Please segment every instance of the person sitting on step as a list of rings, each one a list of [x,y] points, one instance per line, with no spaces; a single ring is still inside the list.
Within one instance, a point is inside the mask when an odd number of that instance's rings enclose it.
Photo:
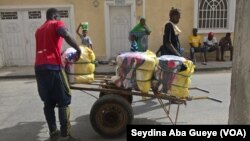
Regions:
[[[231,51],[230,52],[230,61],[232,61],[233,53],[233,48],[231,38],[231,33],[226,33],[226,36],[221,38],[219,42],[219,45],[221,49],[221,61],[225,61],[224,58],[224,52],[227,50]]]
[[[195,64],[196,62],[196,60],[194,56],[195,56],[195,52],[202,52],[203,58],[204,60],[204,50],[205,52],[204,48],[201,47],[202,40],[201,36],[197,34],[198,30],[197,28],[193,28],[193,34],[189,36],[190,53],[190,58]],[[205,60],[204,61],[205,63]]]
[[[204,42],[203,40],[204,44],[204,49],[205,47],[204,56],[205,60],[203,64],[206,65],[207,63],[207,52],[211,52],[216,51],[216,61],[220,61],[219,58],[219,47],[216,37],[215,37],[213,32],[209,32],[207,36],[204,37]]]

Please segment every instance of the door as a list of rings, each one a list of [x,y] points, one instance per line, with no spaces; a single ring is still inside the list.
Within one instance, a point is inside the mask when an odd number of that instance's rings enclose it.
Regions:
[[[131,7],[129,6],[110,6],[110,12],[109,10],[110,16],[110,44],[111,58],[113,58],[120,54],[120,53],[129,51],[130,49],[130,43],[128,39],[130,28],[131,30],[131,16],[130,11],[131,13]]]
[[[34,65],[35,57],[35,32],[39,26],[43,24],[46,20],[46,10],[48,10],[44,8],[42,9],[21,9],[17,10],[13,9],[7,10],[0,10],[1,15],[0,24],[0,43],[2,49],[0,51],[2,57],[0,61],[2,60],[4,66],[30,66]],[[60,8],[59,11],[62,20],[64,21],[70,32],[74,31],[70,25],[69,9],[65,8]],[[64,41],[63,46],[64,50],[70,46]]]
[[[10,66],[25,65],[26,56],[25,55],[24,42],[23,42],[25,39],[23,33],[24,31],[22,25],[22,13],[14,10],[10,10],[12,11],[1,11],[1,18],[0,23],[1,21],[0,28],[1,28],[0,32],[2,40],[2,45],[4,65],[6,66]]]
[[[32,10],[24,11],[23,14],[24,14],[23,18],[25,29],[25,37],[24,44],[26,59],[26,64],[24,65],[34,65],[35,57],[35,33],[38,27],[40,27],[46,20],[46,9],[39,9],[37,10]],[[64,21],[66,26],[71,33],[71,28],[69,22],[69,11],[67,10],[63,10],[59,9],[59,13],[62,21]],[[69,46],[64,40],[63,42],[63,49],[65,49],[69,47]]]
[[[27,10],[29,11],[24,11],[22,12],[24,16],[23,17],[23,25],[25,30],[24,31],[24,36],[25,34],[24,41],[25,56],[26,61],[25,65],[34,65],[35,57],[35,50],[36,52],[35,43],[35,33],[38,27],[43,24],[46,20],[46,11],[44,10]]]

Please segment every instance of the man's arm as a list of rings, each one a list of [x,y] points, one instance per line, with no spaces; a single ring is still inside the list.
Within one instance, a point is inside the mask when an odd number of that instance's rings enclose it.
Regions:
[[[204,46],[209,46],[207,42],[208,38],[206,37],[204,37],[203,42]]]
[[[192,40],[192,36],[189,36],[188,41],[189,39],[189,44],[191,48],[193,47]]]
[[[171,49],[169,50],[177,56],[182,56],[174,47],[171,43],[167,43],[166,45],[168,49]]]
[[[89,41],[90,47],[93,51],[93,44],[91,38],[89,36]]]
[[[81,53],[81,51],[76,41],[71,35],[65,27],[60,27],[57,31],[58,34],[65,39],[66,42],[75,49],[76,49],[78,55],[78,59],[80,57]]]
[[[150,35],[151,31],[147,25],[144,25],[145,31],[147,35]]]
[[[229,46],[232,47],[232,41],[230,37],[229,42]]]
[[[189,43],[190,47],[192,48],[193,47],[192,43]]]
[[[77,28],[76,32],[78,36],[81,36],[80,30],[81,24],[82,23],[80,23]]]
[[[215,36],[214,35],[213,40],[214,46],[218,46],[219,45],[217,40]]]

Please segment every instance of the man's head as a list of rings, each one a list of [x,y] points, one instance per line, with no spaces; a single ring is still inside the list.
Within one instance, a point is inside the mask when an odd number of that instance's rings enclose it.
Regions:
[[[226,37],[230,37],[231,35],[231,33],[226,33]]]
[[[46,19],[49,20],[60,20],[59,12],[58,11],[56,8],[49,8],[46,13]]]
[[[174,24],[178,24],[179,22],[180,17],[180,13],[179,9],[175,8],[172,7],[172,8],[169,13],[170,21],[174,23]]]
[[[140,23],[141,25],[145,25],[146,23],[146,19],[143,17],[140,18]]]
[[[198,31],[198,29],[197,28],[193,28],[193,35],[196,36]]]
[[[214,35],[214,33],[213,32],[209,32],[208,35],[208,39],[211,40],[213,39]]]
[[[82,30],[83,37],[84,35],[85,37],[88,33],[88,30]]]

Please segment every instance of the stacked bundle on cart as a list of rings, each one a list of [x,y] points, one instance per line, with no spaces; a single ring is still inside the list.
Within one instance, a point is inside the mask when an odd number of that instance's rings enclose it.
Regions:
[[[141,91],[143,93],[148,93],[151,88],[151,82],[155,67],[158,63],[156,55],[152,52],[148,50],[145,52],[126,52],[119,55],[118,55],[116,59],[117,63],[116,75],[112,77],[112,81],[114,82],[117,87],[122,87],[126,89],[133,89]]]
[[[187,97],[189,93],[188,89],[191,83],[191,75],[193,74],[195,65],[193,65],[192,61],[188,60],[183,57],[181,57],[170,55],[164,55],[162,56],[157,58],[159,62],[159,63],[156,67],[154,74],[154,77],[152,81],[152,88],[154,91],[158,91],[164,93],[168,93],[174,96],[181,97]]]
[[[176,76],[171,85],[170,91],[169,93],[174,96],[181,98],[185,98],[189,96],[189,90],[191,83],[191,77],[194,72],[195,66],[192,61],[188,60],[184,60],[183,64],[185,67],[185,69],[180,71],[176,74]]]
[[[76,51],[74,48],[69,48],[64,51],[62,56],[65,63],[66,72],[70,83],[78,84],[91,83],[94,81],[95,62],[95,55],[93,51],[89,48],[85,46],[80,46],[81,51],[81,55],[78,61],[75,61]]]

